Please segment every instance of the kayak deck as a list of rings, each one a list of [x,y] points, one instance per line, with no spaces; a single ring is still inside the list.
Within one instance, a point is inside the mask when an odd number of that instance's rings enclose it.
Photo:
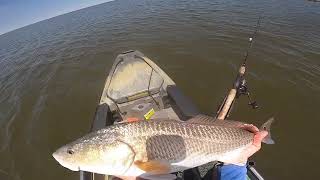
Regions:
[[[186,120],[200,113],[199,112],[190,99],[183,95],[172,79],[151,60],[138,51],[127,51],[117,56],[106,80],[99,104],[98,104],[93,122],[92,121],[91,132],[105,127],[131,118],[135,118],[148,120],[168,118],[169,119]],[[88,172],[80,172],[80,180],[99,180],[112,179],[112,177]]]

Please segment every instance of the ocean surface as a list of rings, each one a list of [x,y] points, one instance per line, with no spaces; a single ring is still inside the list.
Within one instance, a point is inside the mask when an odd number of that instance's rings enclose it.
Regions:
[[[319,139],[320,111],[320,3],[302,0],[237,1],[233,0],[134,0],[116,0],[106,3],[69,13],[27,26],[0,36],[0,180],[75,180],[79,177],[78,172],[69,171],[58,164],[51,156],[52,152],[62,145],[88,132],[102,91],[105,79],[117,54],[131,49],[141,51],[159,65],[177,84],[184,93],[192,99],[202,112],[209,114],[213,113],[231,86],[248,45],[248,38],[253,33],[258,17],[262,16],[261,26],[249,55],[247,79],[251,94],[261,107],[254,111],[247,105],[248,99],[242,96],[237,102],[230,118],[260,125],[273,115],[276,121],[272,128],[272,135],[276,142],[276,145],[265,145],[253,158],[256,162],[257,168],[266,179],[319,179],[320,143]]]

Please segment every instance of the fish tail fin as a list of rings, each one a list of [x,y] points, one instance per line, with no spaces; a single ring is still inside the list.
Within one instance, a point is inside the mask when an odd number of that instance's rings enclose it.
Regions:
[[[273,117],[269,119],[260,127],[260,130],[267,131],[268,133],[269,134],[265,137],[263,137],[265,138],[261,141],[267,144],[275,144],[275,143],[271,136],[271,124],[273,123],[274,119]]]

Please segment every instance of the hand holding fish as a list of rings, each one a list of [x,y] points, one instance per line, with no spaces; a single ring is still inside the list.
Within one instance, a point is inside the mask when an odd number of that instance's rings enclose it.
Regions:
[[[261,149],[261,143],[264,138],[268,135],[268,131],[263,130],[259,131],[259,129],[255,126],[251,124],[247,125],[246,123],[243,127],[243,129],[244,129],[253,133],[254,133],[253,141],[251,146],[247,147],[248,148],[244,150],[244,154],[243,155],[247,157],[247,159],[253,155],[255,153]]]

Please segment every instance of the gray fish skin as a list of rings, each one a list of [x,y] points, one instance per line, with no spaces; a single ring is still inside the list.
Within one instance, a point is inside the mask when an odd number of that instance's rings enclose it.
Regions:
[[[172,120],[162,120],[142,121],[116,124],[89,134],[57,150],[53,155],[56,160],[63,166],[72,170],[83,170],[97,173],[113,175],[138,176],[148,173],[135,165],[135,162],[158,162],[169,167],[168,173],[187,169],[201,165],[215,160],[240,165],[245,163],[247,159],[241,155],[243,150],[252,144],[254,134],[239,127],[244,124],[236,121],[214,121],[213,118],[205,116],[197,116],[189,121],[183,122]]]

